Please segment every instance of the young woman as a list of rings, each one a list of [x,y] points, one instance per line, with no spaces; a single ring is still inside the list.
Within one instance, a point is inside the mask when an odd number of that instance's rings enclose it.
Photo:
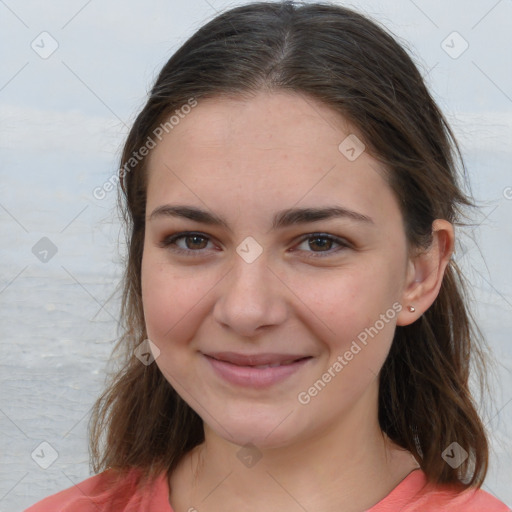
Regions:
[[[91,426],[91,448],[96,475],[27,509],[31,511],[201,512],[245,510],[330,512],[439,511],[507,511],[508,507],[481,489],[488,463],[488,442],[468,387],[470,361],[482,362],[457,266],[452,257],[456,226],[470,201],[459,186],[457,143],[410,57],[384,29],[355,12],[332,4],[254,3],[222,13],[194,34],[164,66],[128,137],[122,157],[120,181],[130,239],[122,315],[126,329],[118,347],[126,354],[125,365],[96,404]]]

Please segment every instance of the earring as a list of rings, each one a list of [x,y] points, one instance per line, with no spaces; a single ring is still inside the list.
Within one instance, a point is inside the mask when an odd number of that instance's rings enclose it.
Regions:
[[[415,312],[415,307],[411,305],[410,305],[408,306],[407,307],[408,311],[412,313]]]

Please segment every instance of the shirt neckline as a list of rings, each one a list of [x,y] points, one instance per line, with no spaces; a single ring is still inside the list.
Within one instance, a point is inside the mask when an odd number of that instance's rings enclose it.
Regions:
[[[365,512],[379,512],[383,506],[404,504],[410,501],[424,486],[427,482],[426,476],[419,466],[410,471],[389,493]],[[166,475],[166,471],[161,477],[161,485],[165,490],[163,493],[166,499],[167,508],[164,512],[175,512],[170,503],[170,487]]]
[[[411,499],[417,495],[425,485],[427,482],[426,476],[419,466],[409,472],[387,495],[364,512],[379,512],[383,506],[405,504],[411,501]]]

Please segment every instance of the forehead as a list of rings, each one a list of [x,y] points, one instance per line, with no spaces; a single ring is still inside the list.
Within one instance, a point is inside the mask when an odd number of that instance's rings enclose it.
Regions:
[[[287,92],[277,92],[267,93],[261,92],[247,99],[237,96],[225,96],[199,100],[198,105],[180,119],[176,126],[169,130],[168,136],[164,135],[165,143],[159,145],[184,146],[191,148],[200,147],[205,150],[220,148],[234,152],[251,150],[263,152],[272,151],[271,157],[284,153],[291,155],[310,152],[318,148],[324,150],[328,145],[337,150],[341,133],[348,135],[355,131],[339,114],[318,101],[300,94]]]
[[[150,153],[148,163],[148,203],[154,206],[175,199],[183,202],[184,195],[196,204],[203,199],[208,206],[228,207],[227,200],[240,207],[257,209],[263,200],[268,208],[275,203],[275,210],[301,202],[301,206],[318,206],[319,202],[342,203],[344,207],[378,213],[379,207],[386,208],[394,198],[377,161],[364,151],[355,159],[348,158],[344,150],[358,136],[357,131],[341,115],[325,105],[308,97],[294,93],[259,93],[251,99],[236,97],[219,97],[202,100],[171,129]]]

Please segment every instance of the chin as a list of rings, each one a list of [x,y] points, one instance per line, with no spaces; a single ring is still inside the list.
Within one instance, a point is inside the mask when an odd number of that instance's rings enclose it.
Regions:
[[[260,413],[256,414],[245,411],[239,409],[236,415],[231,416],[227,413],[218,416],[225,419],[222,424],[207,422],[209,427],[215,434],[229,442],[239,446],[253,445],[262,450],[283,447],[291,443],[295,434],[297,434],[298,423],[294,420],[290,421],[293,415],[288,412],[284,415],[281,409],[276,412],[265,414]],[[290,427],[293,427],[294,432],[290,432]]]

